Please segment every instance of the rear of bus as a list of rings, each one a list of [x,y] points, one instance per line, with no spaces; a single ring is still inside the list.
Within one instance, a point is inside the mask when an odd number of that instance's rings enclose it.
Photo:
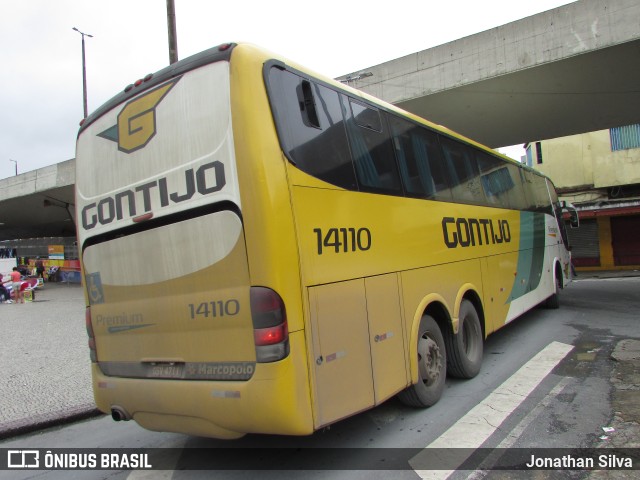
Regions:
[[[264,220],[274,208],[289,204],[287,191],[271,192],[269,184],[287,183],[272,122],[263,125],[257,112],[271,120],[262,75],[262,61],[250,47],[223,45],[189,58],[136,82],[87,118],[78,133],[76,186],[77,223],[83,270],[94,393],[97,407],[117,420],[134,420],[147,429],[233,439],[249,432],[307,434],[313,431],[300,303],[299,284],[285,279],[298,278],[294,235],[281,235],[278,253],[271,256],[277,234],[292,222],[290,207],[279,210],[272,228]],[[271,267],[280,261],[277,272]],[[277,153],[271,161],[270,149]]]

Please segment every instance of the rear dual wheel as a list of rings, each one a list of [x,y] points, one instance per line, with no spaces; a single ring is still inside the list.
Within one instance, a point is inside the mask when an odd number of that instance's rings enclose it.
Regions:
[[[475,308],[469,300],[463,300],[460,307],[459,328],[457,335],[448,335],[445,340],[439,327],[434,318],[428,315],[423,316],[421,320],[418,335],[417,351],[418,369],[418,382],[398,394],[399,399],[407,405],[417,407],[428,407],[434,405],[440,398],[444,389],[447,370],[453,376],[460,378],[471,378],[477,375],[481,366],[483,355],[483,335],[479,317]]]
[[[447,337],[447,365],[449,374],[454,377],[466,379],[475,377],[479,372],[482,363],[483,355],[483,335],[481,326],[479,316],[472,302],[468,300],[464,299],[461,303],[459,315],[459,320],[458,333]]]
[[[417,407],[429,407],[436,403],[441,397],[445,384],[447,364],[445,343],[441,332],[435,320],[430,315],[424,315],[421,320],[418,335],[417,353],[418,361],[418,382],[398,394],[399,399],[407,405]]]

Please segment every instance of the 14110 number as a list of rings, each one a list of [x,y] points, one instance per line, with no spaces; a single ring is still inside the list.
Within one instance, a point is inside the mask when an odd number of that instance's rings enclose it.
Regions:
[[[203,302],[199,304],[189,304],[190,314],[190,318],[194,319],[197,317],[210,317],[212,318],[237,315],[240,309],[240,305],[238,301],[239,300],[231,299],[232,300]]]
[[[317,245],[317,252],[320,256],[328,250],[336,253],[347,252],[366,251],[370,249],[372,240],[371,231],[367,228],[331,228],[324,232],[318,227],[313,230],[316,235]]]

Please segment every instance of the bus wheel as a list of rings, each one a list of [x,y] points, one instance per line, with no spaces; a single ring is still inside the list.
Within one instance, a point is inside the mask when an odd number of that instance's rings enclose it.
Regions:
[[[399,399],[407,405],[415,407],[430,407],[440,399],[445,385],[446,373],[446,350],[444,340],[440,329],[435,321],[431,316],[426,315],[421,318],[417,345],[418,369],[418,382],[398,394]]]
[[[482,330],[478,314],[474,306],[471,301],[464,299],[461,303],[459,317],[459,325],[458,334],[447,336],[448,370],[451,375],[458,378],[472,378],[477,375],[480,369],[483,357],[483,337]]]

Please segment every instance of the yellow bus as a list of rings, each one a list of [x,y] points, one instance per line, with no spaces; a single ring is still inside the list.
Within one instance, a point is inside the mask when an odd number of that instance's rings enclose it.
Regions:
[[[560,204],[550,180],[482,145],[249,44],[227,44],[207,50],[140,79],[89,116],[80,128],[77,143],[77,222],[87,306],[86,315],[96,405],[117,420],[133,420],[147,429],[221,438],[237,438],[247,433],[305,435],[398,395],[405,404],[428,407],[440,399],[447,375],[469,379],[479,373],[485,337],[541,302],[557,308],[559,294],[570,280],[570,258]]]

